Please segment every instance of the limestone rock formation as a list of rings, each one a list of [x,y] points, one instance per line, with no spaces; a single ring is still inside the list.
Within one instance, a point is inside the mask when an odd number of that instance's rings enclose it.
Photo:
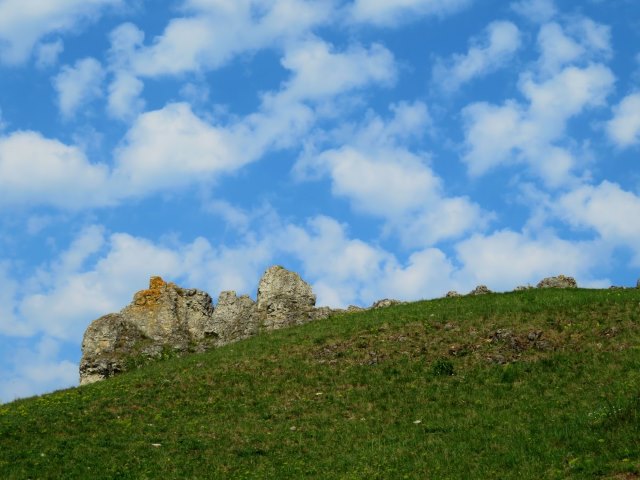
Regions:
[[[238,297],[235,291],[222,291],[219,296],[218,302],[210,319],[205,328],[205,334],[213,336],[216,345],[222,345],[253,336],[259,332],[261,322],[257,310],[257,305],[249,296],[245,295]]]
[[[120,314],[107,314],[91,323],[84,334],[82,345],[83,356],[80,365],[80,384],[83,385],[107,378],[121,372],[126,369],[125,361],[132,355],[136,354],[142,343],[149,340],[144,333]]]
[[[106,315],[93,322],[86,330],[83,341],[80,373],[81,385],[104,379],[126,370],[132,359],[146,360],[161,357],[166,350],[179,354],[190,351],[202,351],[256,335],[262,330],[271,330],[327,317],[337,311],[327,307],[315,308],[316,298],[310,286],[295,273],[278,266],[268,268],[259,283],[257,303],[245,295],[238,297],[234,291],[221,292],[216,307],[207,293],[194,289],[184,289],[159,277],[152,277],[148,289],[137,292],[134,296],[132,303],[117,313]]]
[[[136,293],[131,304],[124,308],[120,313],[106,315],[95,321],[85,331],[82,347],[83,354],[80,365],[80,383],[85,384],[106,378],[126,370],[126,362],[133,357],[155,358],[160,356],[165,349],[181,353],[205,344],[205,328],[214,312],[211,298],[207,293],[193,289],[183,289],[158,277],[152,277],[148,289]]]
[[[287,270],[280,266],[271,266],[264,274],[259,283],[257,295],[257,306],[259,313],[263,318],[264,328],[268,330],[278,329],[283,327],[302,324],[314,319],[313,311],[315,306],[316,297],[311,288],[297,273]]]
[[[538,283],[536,288],[577,288],[577,284],[574,278],[562,275],[557,275],[559,276],[545,278]]]
[[[172,283],[166,283],[161,277],[151,277],[149,289],[137,292],[134,296],[133,302],[121,311],[122,315],[151,339],[171,344],[177,349],[185,350],[191,342],[203,339],[205,327],[213,313],[213,306],[211,297],[207,293],[193,289],[183,289]]]
[[[487,286],[483,285],[478,285],[475,289],[470,292],[469,295],[480,295],[492,293],[492,292]]]
[[[450,298],[459,297],[462,295],[456,291],[451,290],[453,291],[448,291],[445,296],[445,298]]]
[[[388,307],[402,303],[401,301],[393,299],[382,299],[373,303],[371,307],[373,309],[385,308]]]

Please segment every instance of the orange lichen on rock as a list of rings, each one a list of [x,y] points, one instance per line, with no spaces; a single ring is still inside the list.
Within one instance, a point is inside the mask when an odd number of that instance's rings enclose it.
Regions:
[[[134,304],[139,306],[144,305],[148,305],[150,306],[156,304],[168,284],[159,276],[151,276],[149,284],[149,289],[137,292],[134,296]]]

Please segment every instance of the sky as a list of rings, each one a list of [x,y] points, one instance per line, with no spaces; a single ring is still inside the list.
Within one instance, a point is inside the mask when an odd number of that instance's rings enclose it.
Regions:
[[[82,334],[92,320],[125,307],[152,275],[209,292],[215,300],[221,290],[255,295],[259,278],[267,267],[277,263],[297,272],[312,285],[321,306],[368,305],[383,297],[412,300],[440,297],[451,289],[466,293],[480,283],[501,292],[560,273],[574,276],[582,287],[634,286],[640,274],[640,6],[633,0],[169,0],[0,0],[0,403],[77,385]]]

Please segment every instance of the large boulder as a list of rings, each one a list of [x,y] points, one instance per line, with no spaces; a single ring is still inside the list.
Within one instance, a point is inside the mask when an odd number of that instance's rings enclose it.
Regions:
[[[554,277],[547,277],[542,280],[537,284],[537,288],[577,288],[577,283],[573,277],[569,277],[562,274]]]
[[[221,292],[215,309],[209,294],[198,290],[181,288],[158,277],[151,277],[148,289],[137,292],[132,302],[118,313],[104,316],[93,322],[87,329],[84,336],[80,369],[81,385],[104,379],[124,371],[134,365],[162,356],[166,353],[177,354],[190,351],[201,351],[226,344],[255,335],[262,330],[271,330],[327,317],[336,311],[326,307],[314,309],[316,298],[309,284],[305,282],[294,272],[276,266],[267,269],[259,283],[257,303],[246,295],[238,297],[234,291]]]
[[[83,354],[80,364],[80,385],[87,384],[110,377],[125,370],[127,360],[133,356],[137,355],[152,343],[144,333],[119,313],[106,315],[91,323],[85,332],[82,343],[82,350]]]
[[[218,301],[210,321],[205,329],[205,334],[214,338],[215,344],[222,345],[252,336],[258,333],[260,326],[260,318],[257,311],[257,306],[255,302],[246,295],[238,297],[235,291],[224,291],[220,293]]]
[[[475,288],[468,294],[472,296],[473,296],[489,294],[493,292],[485,285],[479,285]]]
[[[167,283],[160,277],[151,277],[149,288],[136,293],[132,303],[121,311],[122,315],[150,338],[159,341],[173,345],[178,349],[186,349],[191,342],[201,340],[204,336],[205,327],[213,314],[213,306],[211,297],[207,293],[193,289],[183,289],[172,283]]]
[[[311,288],[297,273],[287,270],[280,266],[272,266],[266,270],[259,283],[257,295],[257,307],[265,329],[269,330],[278,329],[286,326],[303,324],[315,318],[314,311],[316,297]]]
[[[213,312],[211,297],[207,293],[193,289],[183,289],[172,283],[168,283],[159,277],[151,277],[149,288],[136,293],[131,304],[118,313],[106,315],[91,323],[85,332],[82,347],[82,357],[80,365],[80,383],[85,384],[106,378],[124,371],[134,358],[149,359],[161,356],[165,349],[179,354],[206,345],[206,327],[210,322]]]

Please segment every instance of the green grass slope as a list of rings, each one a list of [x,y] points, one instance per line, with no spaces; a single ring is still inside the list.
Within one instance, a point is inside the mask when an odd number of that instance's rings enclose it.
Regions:
[[[202,354],[163,361],[97,384],[0,405],[0,479],[76,478],[81,479],[119,478],[374,479],[631,479],[640,478],[640,289],[623,290],[540,290],[426,301],[355,314],[347,314],[299,327],[273,332]]]

